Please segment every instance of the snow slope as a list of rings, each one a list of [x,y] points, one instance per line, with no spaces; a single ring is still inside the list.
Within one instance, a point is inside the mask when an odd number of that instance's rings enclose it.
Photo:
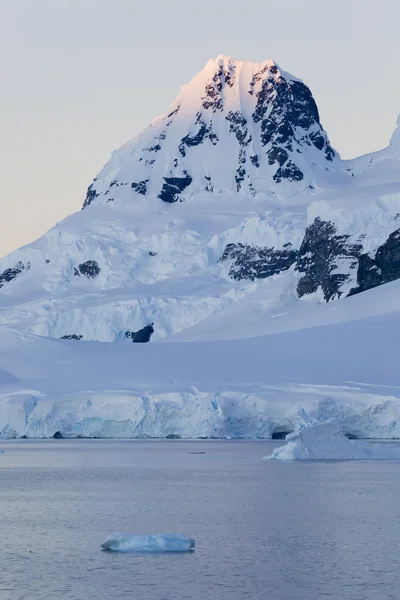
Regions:
[[[292,431],[305,425],[336,418],[346,433],[355,437],[400,438],[400,386],[397,360],[398,334],[400,315],[398,310],[390,312],[383,306],[381,315],[348,319],[348,314],[333,324],[314,326],[281,333],[236,340],[180,343],[110,344],[49,339],[8,329],[2,329],[0,362],[2,366],[0,428],[1,436],[51,436],[58,432],[65,436],[77,435],[114,437],[133,436],[168,436],[269,437],[283,431]],[[377,304],[383,287],[366,292],[372,304]],[[359,296],[336,302],[338,312],[348,304],[356,304]],[[388,285],[394,295],[399,294],[399,281]]]
[[[0,435],[135,435],[234,436],[265,437],[338,414],[344,427],[355,436],[398,437],[397,374],[394,364],[400,272],[400,122],[387,149],[350,161],[343,161],[331,147],[309,87],[270,60],[257,64],[221,56],[211,61],[181,92],[166,113],[114,154],[89,187],[83,209],[59,223],[38,240],[0,260]]]

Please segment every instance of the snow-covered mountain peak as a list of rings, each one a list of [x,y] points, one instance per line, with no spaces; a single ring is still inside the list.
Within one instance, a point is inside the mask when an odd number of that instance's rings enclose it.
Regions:
[[[221,55],[207,63],[203,70],[186,85],[166,113],[154,121],[145,131],[112,155],[110,160],[89,188],[84,207],[92,203],[105,203],[122,200],[126,203],[141,200],[145,195],[169,203],[183,201],[199,193],[240,193],[246,196],[264,195],[272,191],[280,197],[286,197],[308,187],[313,179],[315,169],[331,169],[336,155],[321,125],[317,106],[308,87],[301,81],[282,70],[273,60],[257,63],[235,59]]]

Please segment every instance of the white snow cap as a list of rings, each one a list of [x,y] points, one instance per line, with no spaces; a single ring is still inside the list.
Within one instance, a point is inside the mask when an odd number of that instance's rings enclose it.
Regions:
[[[264,69],[265,70],[275,67],[277,70],[277,77],[281,76],[290,81],[302,81],[279,67],[277,62],[273,59],[269,58],[259,62],[258,61],[244,60],[223,54],[219,54],[216,58],[210,58],[203,70],[204,71],[209,69],[215,72],[216,68],[221,66],[226,67],[233,67],[239,70],[244,67],[249,71],[253,73],[258,73]]]

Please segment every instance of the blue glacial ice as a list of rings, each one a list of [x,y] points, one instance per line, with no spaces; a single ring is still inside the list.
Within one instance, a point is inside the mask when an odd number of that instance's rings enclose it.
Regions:
[[[120,533],[114,533],[100,546],[105,550],[117,552],[150,553],[190,552],[195,550],[195,540],[188,536],[181,534],[168,534],[144,535],[128,533],[124,534]]]

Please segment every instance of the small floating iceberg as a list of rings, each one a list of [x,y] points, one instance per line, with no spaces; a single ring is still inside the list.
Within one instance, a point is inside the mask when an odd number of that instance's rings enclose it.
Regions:
[[[286,437],[287,444],[275,449],[270,456],[263,457],[267,460],[400,460],[400,446],[396,444],[370,443],[357,440],[350,440],[344,435],[340,425],[331,422],[308,427],[295,432]]]
[[[195,547],[195,540],[183,534],[166,534],[150,535],[128,534],[115,533],[106,540],[101,546],[105,550],[117,552],[150,553],[190,552],[194,551]]]

